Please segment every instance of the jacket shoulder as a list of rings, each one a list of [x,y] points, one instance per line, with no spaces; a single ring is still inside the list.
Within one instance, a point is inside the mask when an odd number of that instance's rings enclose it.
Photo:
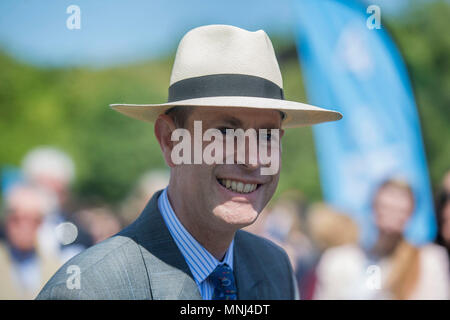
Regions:
[[[288,259],[287,255],[283,248],[276,244],[270,240],[262,237],[243,230],[239,230],[236,234],[236,238],[240,243],[241,245],[246,247],[256,252],[261,259],[265,260],[270,259],[271,261],[275,257],[286,259]]]
[[[37,299],[142,299],[147,298],[149,290],[146,274],[146,271],[139,245],[132,238],[125,236],[119,234],[89,248],[72,258],[61,267],[47,283],[38,295]]]
[[[299,299],[298,289],[292,267],[289,259],[284,249],[273,242],[267,239],[245,231],[241,230],[236,233],[236,239],[241,252],[243,251],[246,253],[239,256],[242,258],[253,260],[253,271],[262,272],[266,290],[261,293],[264,298],[271,299]]]

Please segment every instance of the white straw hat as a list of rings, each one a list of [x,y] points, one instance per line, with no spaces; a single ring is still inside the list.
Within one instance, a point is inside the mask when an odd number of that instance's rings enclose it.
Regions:
[[[237,27],[226,25],[208,25],[193,29],[186,34],[179,43],[171,75],[168,102],[160,104],[111,104],[110,107],[128,116],[141,120],[153,122],[162,113],[175,106],[243,107],[266,109],[276,109],[284,112],[283,128],[314,124],[342,119],[342,115],[338,112],[317,107],[302,103],[284,100],[282,77],[271,41],[263,30],[252,32]]]

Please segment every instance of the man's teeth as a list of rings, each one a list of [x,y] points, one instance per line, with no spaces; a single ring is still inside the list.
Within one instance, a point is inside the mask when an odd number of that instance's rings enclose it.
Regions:
[[[241,182],[227,179],[219,179],[219,182],[225,187],[235,192],[244,193],[248,193],[252,192],[257,188],[257,184],[245,184]]]

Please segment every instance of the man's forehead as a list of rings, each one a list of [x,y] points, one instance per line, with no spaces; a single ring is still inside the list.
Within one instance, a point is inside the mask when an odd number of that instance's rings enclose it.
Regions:
[[[238,108],[234,107],[233,108],[229,107],[197,107],[191,114],[189,118],[190,122],[198,120],[203,120],[203,121],[219,123],[229,125],[233,127],[252,127],[252,126],[264,128],[277,128],[281,127],[281,123],[284,115],[279,111],[274,109]]]

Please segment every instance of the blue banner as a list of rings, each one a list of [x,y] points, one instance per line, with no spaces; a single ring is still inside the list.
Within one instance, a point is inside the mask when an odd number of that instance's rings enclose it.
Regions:
[[[380,8],[371,6],[368,10],[361,2],[350,0],[294,0],[297,17],[297,45],[308,99],[311,104],[336,110],[344,114],[340,122],[321,124],[314,127],[314,133],[324,199],[333,206],[350,214],[360,225],[363,245],[371,245],[376,237],[371,206],[373,194],[380,183],[387,179],[400,177],[410,184],[416,199],[416,208],[407,226],[405,236],[411,243],[419,245],[432,240],[436,233],[433,203],[419,121],[411,85],[406,68],[398,50],[379,20]]]

